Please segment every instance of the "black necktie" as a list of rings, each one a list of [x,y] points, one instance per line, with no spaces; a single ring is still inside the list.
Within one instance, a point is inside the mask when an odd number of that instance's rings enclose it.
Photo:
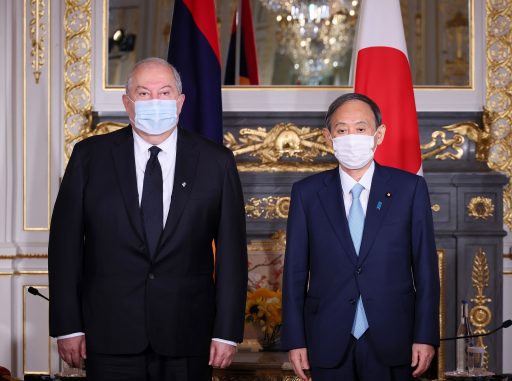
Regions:
[[[163,189],[162,170],[158,158],[158,153],[162,150],[156,146],[152,146],[149,150],[151,155],[147,163],[144,176],[142,197],[141,202],[141,210],[143,223],[146,234],[147,245],[151,257],[155,256],[159,241],[163,228]]]

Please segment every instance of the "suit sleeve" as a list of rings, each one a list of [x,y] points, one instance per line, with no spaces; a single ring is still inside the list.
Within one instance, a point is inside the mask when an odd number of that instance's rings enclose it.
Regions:
[[[412,221],[413,269],[414,281],[416,290],[414,335],[413,339],[415,343],[429,344],[435,346],[439,346],[439,274],[431,207],[426,183],[423,177],[420,177],[416,186],[413,204]]]
[[[287,350],[307,347],[306,342],[304,322],[304,304],[308,280],[309,270],[308,262],[309,258],[307,222],[305,212],[300,193],[295,184],[291,193],[291,201],[287,225],[287,237],[283,281],[283,316],[282,349]]]
[[[78,332],[84,332],[81,304],[81,285],[82,263],[84,248],[83,200],[84,178],[83,164],[79,153],[80,143],[74,149],[63,178],[54,207],[51,222],[48,253],[50,304],[50,335],[56,337]]]
[[[245,221],[245,212],[243,195],[240,181],[234,158],[231,153],[225,167],[218,229],[215,241],[216,247],[215,277],[216,297],[216,312],[214,326],[213,337],[240,343],[243,339],[245,309],[245,305],[247,290],[248,266]]]

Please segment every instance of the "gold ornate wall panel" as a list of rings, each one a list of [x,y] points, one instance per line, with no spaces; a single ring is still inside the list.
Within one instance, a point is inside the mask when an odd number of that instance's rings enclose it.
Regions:
[[[486,25],[486,36],[487,72],[486,81],[487,85],[486,104],[487,113],[484,121],[491,132],[492,142],[489,151],[488,167],[506,174],[510,181],[512,177],[512,136],[511,132],[512,126],[512,100],[511,96],[512,82],[512,3],[508,0],[487,0],[486,5],[487,14]],[[512,185],[510,182],[505,189],[504,196],[504,220],[508,227],[512,230]]]
[[[46,5],[44,0],[31,0],[30,3],[31,12],[30,25],[31,53],[31,63],[36,84],[38,84],[41,75],[41,71],[45,63],[45,46],[44,46],[46,30],[46,24],[43,20],[45,16]]]
[[[51,30],[50,25],[52,0],[23,0],[23,45],[22,52],[23,62],[22,66],[23,86],[22,112],[23,144],[23,231],[48,231],[51,213],[51,116],[52,101],[51,96]]]
[[[491,198],[482,196],[476,196],[471,198],[467,206],[467,215],[476,220],[481,219],[486,220],[494,215],[494,211],[495,207]]]
[[[474,334],[484,334],[488,332],[486,327],[489,325],[492,319],[492,314],[491,309],[486,305],[492,302],[492,299],[485,294],[485,290],[489,285],[490,275],[488,262],[486,253],[480,248],[473,258],[472,275],[471,277],[473,286],[475,289],[475,296],[471,300],[473,305],[470,312],[470,321],[474,328],[475,326]],[[488,366],[489,359],[488,358],[487,347],[484,342],[484,337],[477,337],[477,345],[486,348],[485,359],[485,365]]]
[[[327,146],[320,128],[308,127],[298,127],[295,123],[278,123],[271,127],[243,128],[239,130],[237,138],[231,131],[224,134],[224,145],[232,150],[235,156],[239,157],[238,164],[238,169],[243,172],[310,172],[321,171],[332,168],[336,165],[333,159],[329,160],[334,151]],[[423,160],[431,159],[438,160],[459,160],[463,158],[466,139],[475,143],[475,155],[477,160],[485,162],[487,160],[490,141],[490,134],[486,129],[473,122],[468,121],[447,125],[432,133],[429,141],[420,146]]]
[[[92,0],[65,0],[64,30],[65,34],[64,59],[64,100],[65,112],[64,129],[65,157],[67,162],[71,154],[74,144],[83,138],[84,133],[89,130],[92,124],[91,81],[91,50]]]
[[[276,219],[287,219],[290,205],[290,197],[286,196],[270,196],[261,198],[253,197],[249,199],[245,206],[246,216],[249,218]]]
[[[445,337],[445,297],[445,252],[442,248],[437,250],[438,261],[438,265],[440,284],[440,294],[439,315],[439,319],[440,337]],[[440,345],[438,349],[437,360],[437,374],[438,378],[442,378],[444,374],[445,370],[445,364],[446,360],[445,355],[445,343],[440,341]]]

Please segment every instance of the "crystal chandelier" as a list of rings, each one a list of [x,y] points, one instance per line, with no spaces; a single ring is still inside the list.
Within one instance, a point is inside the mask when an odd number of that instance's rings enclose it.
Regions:
[[[278,24],[278,37],[281,53],[286,54],[292,61],[297,72],[299,83],[309,85],[317,85],[325,78],[331,75],[335,69],[346,64],[344,56],[351,50],[354,33],[355,17],[358,5],[358,0],[347,1],[343,0],[316,0],[312,1],[298,0],[260,0],[266,8],[276,13],[276,20]]]
[[[301,19],[307,22],[315,21],[319,21],[330,17],[330,15],[348,7],[351,1],[345,0],[276,0],[260,0],[264,7],[275,13],[285,13],[290,15],[294,19]]]

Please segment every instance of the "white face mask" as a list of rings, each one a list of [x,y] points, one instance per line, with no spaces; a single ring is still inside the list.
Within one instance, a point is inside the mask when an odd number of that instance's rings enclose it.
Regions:
[[[332,139],[335,157],[336,157],[340,164],[349,169],[359,169],[363,167],[372,160],[376,149],[374,137],[376,133],[373,135],[350,134],[337,137]]]
[[[178,122],[177,107],[176,100],[169,100],[151,99],[153,100],[134,101],[135,109],[135,118],[134,123],[137,128],[146,133],[152,135],[160,135],[170,130],[176,126]]]

